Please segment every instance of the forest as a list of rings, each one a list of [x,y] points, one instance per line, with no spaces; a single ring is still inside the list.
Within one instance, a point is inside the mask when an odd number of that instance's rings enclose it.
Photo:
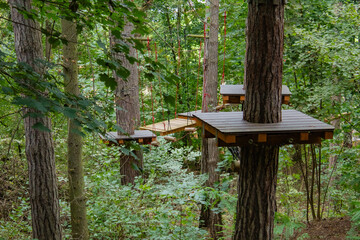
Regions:
[[[0,240],[15,239],[229,239],[360,239],[360,2],[356,0],[200,0],[0,0]],[[243,95],[225,95],[225,91],[244,91]]]

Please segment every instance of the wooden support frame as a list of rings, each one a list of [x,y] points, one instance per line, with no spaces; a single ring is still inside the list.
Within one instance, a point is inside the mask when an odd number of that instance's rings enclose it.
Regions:
[[[308,141],[309,139],[309,133],[307,132],[303,132],[305,133],[300,133],[300,141]]]
[[[328,124],[322,122],[304,114],[294,110],[283,110],[283,121],[278,123],[263,124],[255,123],[250,123],[243,120],[242,112],[231,112],[203,113],[195,114],[196,123],[198,126],[202,126],[203,130],[202,136],[206,138],[217,138],[218,146],[246,146],[254,144],[280,145],[293,144],[307,144],[312,143],[317,144],[321,143],[321,139],[332,139],[333,135],[334,127]]]
[[[235,104],[242,104],[245,100],[245,96],[246,92],[243,85],[221,85],[220,89],[220,93],[223,97],[223,102],[224,104],[228,103]],[[286,85],[282,85],[282,104],[289,104],[290,100],[291,93],[289,89]]]
[[[284,104],[288,105],[290,102],[290,95],[283,95],[282,98],[282,104]]]
[[[152,144],[150,143],[156,141],[156,135],[150,131],[146,130],[135,130],[134,134],[132,135],[118,135],[117,132],[110,132],[105,134],[105,136],[101,135],[100,136],[101,139],[103,143],[110,146],[115,145],[122,145],[130,141],[134,141],[142,145],[145,144]]]

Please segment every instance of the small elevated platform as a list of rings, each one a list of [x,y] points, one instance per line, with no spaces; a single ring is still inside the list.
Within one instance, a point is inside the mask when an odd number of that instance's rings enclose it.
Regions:
[[[150,130],[150,131],[159,133],[162,136],[170,134],[177,132],[183,131],[186,129],[184,128],[193,127],[197,124],[194,120],[183,118],[176,118],[168,121],[168,120],[161,122],[156,123],[147,125],[147,126],[140,127],[140,129],[145,130]]]
[[[243,112],[228,112],[206,113],[200,113],[194,114],[198,126],[202,126],[204,137],[212,138],[217,137],[218,141],[218,146],[245,146],[253,144],[281,145],[292,144],[298,144],[321,143],[321,139],[332,139],[333,135],[334,127],[295,110],[282,110],[282,122],[265,124],[257,123],[251,123],[243,120]]]
[[[195,111],[187,112],[178,114],[178,118],[185,119],[189,119],[194,120],[194,119],[193,115],[197,113],[201,113],[203,111],[199,110],[197,110]]]
[[[242,103],[245,99],[245,94],[246,90],[245,90],[243,85],[221,85],[220,88],[220,93],[223,97],[223,102],[224,104],[229,103],[238,104]],[[289,89],[286,85],[282,85],[282,104],[289,104],[291,93]]]
[[[101,135],[100,136],[104,143],[110,145],[115,145],[116,143],[120,145],[125,143],[125,141],[135,141],[139,143],[140,144],[152,144],[150,143],[156,140],[156,136],[153,132],[146,130],[135,130],[134,134],[129,136],[125,135],[118,135],[117,132],[110,132],[105,134],[105,136]]]

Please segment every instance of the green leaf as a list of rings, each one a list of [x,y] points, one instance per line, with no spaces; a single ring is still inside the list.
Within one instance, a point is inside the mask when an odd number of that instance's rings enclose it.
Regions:
[[[4,2],[0,2],[0,9],[7,10],[9,9],[9,6],[6,2],[5,0]]]
[[[69,107],[64,107],[63,112],[63,114],[67,117],[72,119],[77,117],[76,116],[77,110]]]
[[[121,33],[118,29],[112,29],[111,31],[112,35],[113,35],[117,38],[119,39],[122,38]]]
[[[130,71],[122,66],[120,66],[117,70],[116,68],[116,72],[117,76],[122,77],[120,78],[127,79],[130,75]]]
[[[39,122],[35,123],[32,127],[34,129],[35,129],[46,132],[51,132],[51,130],[41,123]]]
[[[40,102],[36,100],[29,97],[23,97],[25,98],[19,97],[18,97],[13,100],[13,104],[19,105],[22,106],[27,106],[27,107],[35,109],[43,113],[47,112],[47,110],[44,105]]]
[[[70,130],[71,132],[79,135],[82,137],[86,137],[86,135],[81,131],[77,129],[74,129],[74,128]]]
[[[106,53],[107,51],[107,49],[105,44],[99,39],[99,40],[96,41],[96,42],[100,48],[101,47]]]
[[[55,48],[59,46],[61,42],[59,39],[60,38],[50,37],[48,41],[51,45],[54,49]]]
[[[106,87],[108,87],[112,90],[116,90],[115,89],[117,85],[117,83],[115,79],[116,78],[110,77],[106,74],[103,73],[99,75],[100,79],[100,81],[104,82]]]
[[[2,90],[4,94],[8,95],[12,95],[14,92],[12,88],[8,87],[2,87]]]
[[[175,103],[175,98],[172,96],[166,93],[164,93],[163,96],[165,103],[172,105],[176,104]]]

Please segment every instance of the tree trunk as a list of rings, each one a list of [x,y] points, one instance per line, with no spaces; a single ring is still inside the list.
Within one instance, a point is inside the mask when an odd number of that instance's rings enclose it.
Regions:
[[[115,91],[115,96],[116,106],[120,107],[122,110],[116,109],[116,117],[117,123],[127,134],[134,134],[134,130],[140,125],[140,111],[139,96],[138,75],[137,64],[132,64],[126,59],[125,53],[112,51],[113,58],[121,63],[123,67],[124,67],[130,71],[130,76],[125,80],[118,76],[114,70],[113,75],[117,82],[117,87]],[[120,158],[120,173],[124,176],[121,180],[122,184],[134,183],[134,178],[140,174],[138,168],[142,167],[142,151],[133,151],[138,158],[139,159],[122,154]],[[133,24],[127,21],[124,27],[122,34],[127,37],[132,37],[131,31],[133,30]],[[110,43],[112,48],[114,48],[116,44],[120,43],[117,38],[110,33]],[[129,45],[130,51],[128,55],[135,58],[136,56],[136,51],[132,43],[126,42]],[[119,130],[117,134],[123,134]]]
[[[51,120],[47,117],[25,117],[24,122],[26,145],[26,155],[28,163],[29,173],[29,192],[31,208],[32,224],[32,237],[40,240],[57,239],[62,239],[60,221],[57,181],[55,170],[55,163],[54,146],[51,132],[42,131],[33,128],[33,125],[39,123],[50,129],[51,129]],[[26,63],[33,68],[33,70],[42,75],[44,67],[36,60],[43,60],[43,54],[41,34],[38,24],[29,18],[25,18],[16,8],[22,8],[27,11],[31,11],[31,0],[9,0],[11,7],[11,16],[13,23],[13,29],[15,37],[15,48],[18,62]],[[24,111],[25,115],[32,112],[37,112],[33,109],[25,108]],[[29,80],[24,79],[24,81],[30,84]]]
[[[217,100],[218,72],[218,39],[219,17],[219,0],[214,0],[210,2],[210,25],[209,40],[204,42],[206,51],[204,66],[204,80],[203,95],[202,112],[213,112],[216,110]],[[219,159],[219,152],[217,146],[217,142],[215,138],[211,139],[202,137],[202,144],[201,172],[208,175],[208,179],[206,183],[206,187],[214,187],[215,182],[219,182],[220,179],[219,174],[216,170]],[[200,227],[208,228],[211,239],[217,239],[222,236],[222,220],[221,213],[216,213],[206,206],[202,205],[200,217]],[[211,205],[216,199],[208,199]]]
[[[71,215],[72,239],[89,239],[86,214],[86,203],[84,178],[82,158],[82,137],[78,132],[82,129],[75,122],[73,119],[68,119],[68,136],[67,140],[68,150],[67,158],[68,164],[69,192],[69,196]],[[65,92],[72,95],[79,95],[80,93],[78,82],[77,50],[77,36],[76,23],[63,19],[61,20],[63,37],[69,42],[63,48],[65,84]]]
[[[244,120],[255,123],[275,123],[281,121],[281,99],[283,52],[284,16],[284,5],[283,1],[275,1],[271,0],[257,1],[251,0],[248,6],[247,31],[246,68],[246,98],[244,104]],[[276,202],[275,198],[278,164],[278,160],[279,146],[272,146],[255,145],[248,147],[241,148],[240,170],[239,174],[238,191],[237,217],[236,221],[234,239],[273,239],[274,215],[276,208]]]
[[[238,197],[235,234],[234,239],[273,239],[274,215],[276,208],[276,201],[275,197],[277,176],[279,147],[274,146],[250,146],[252,147],[242,148],[241,155],[238,188]]]

